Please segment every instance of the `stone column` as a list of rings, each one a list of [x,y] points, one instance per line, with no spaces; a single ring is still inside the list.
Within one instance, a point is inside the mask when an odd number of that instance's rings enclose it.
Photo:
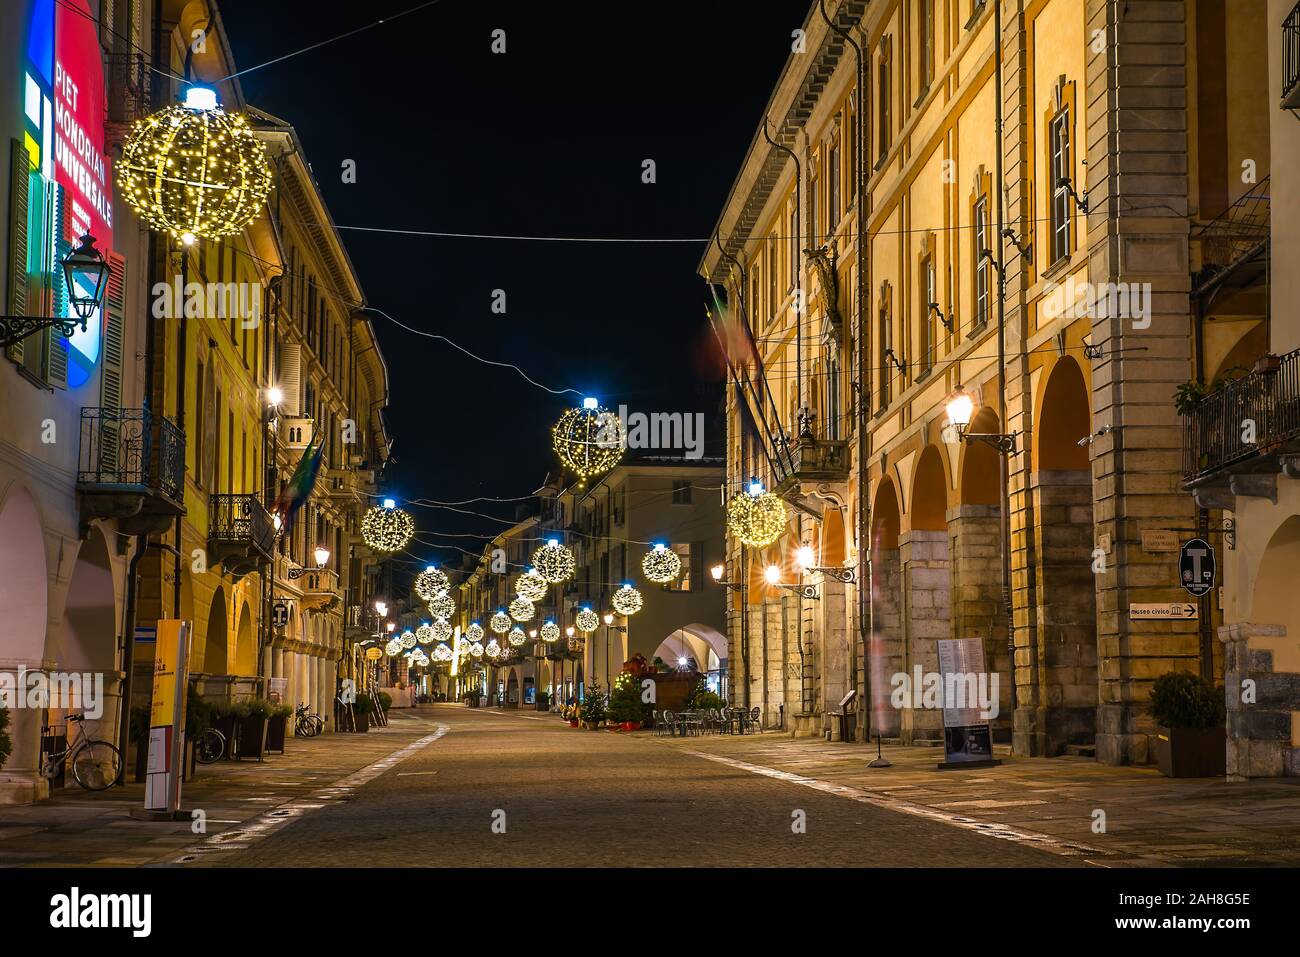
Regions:
[[[883,738],[899,738],[902,730],[901,712],[891,704],[894,676],[905,672],[902,621],[901,561],[899,549],[875,549],[872,558],[872,631],[868,656],[872,690],[871,713],[871,736],[879,735]]]
[[[904,588],[903,630],[906,638],[901,669],[914,684],[915,670],[919,665],[922,674],[939,673],[938,639],[951,637],[949,572],[949,548],[946,531],[913,530],[900,536],[900,558]],[[906,744],[941,742],[943,738],[942,710],[917,708],[909,700],[901,715],[902,740]]]
[[[1225,700],[1227,711],[1226,773],[1229,780],[1238,781],[1259,777],[1300,776],[1300,748],[1292,735],[1293,714],[1300,711],[1300,674],[1274,671],[1272,651],[1249,648],[1251,637],[1286,638],[1286,626],[1242,622],[1221,626],[1219,636],[1225,647]]]
[[[1012,724],[1010,655],[1006,637],[1006,620],[1001,601],[1001,550],[998,505],[961,504],[947,511],[951,591],[951,633],[954,638],[978,638],[983,641],[986,667],[999,676],[999,715],[989,721],[994,739],[1001,742],[1010,740]],[[1016,753],[1029,753],[1017,745]]]

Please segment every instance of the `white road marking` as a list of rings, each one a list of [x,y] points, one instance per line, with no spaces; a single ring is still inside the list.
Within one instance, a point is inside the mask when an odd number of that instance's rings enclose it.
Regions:
[[[361,769],[329,786],[317,789],[310,796],[288,802],[234,828],[208,837],[205,841],[185,849],[176,857],[168,859],[168,863],[181,864],[193,861],[199,855],[215,851],[229,851],[246,849],[254,842],[264,839],[305,813],[334,803],[434,742],[450,731],[448,726],[440,723],[436,731]]]
[[[1030,845],[1061,856],[1110,855],[1110,851],[995,822],[989,822],[949,813],[930,807],[870,793],[854,787],[826,782],[813,778],[745,762],[719,755],[678,748],[682,752],[742,770],[846,798],[888,810],[924,818],[991,837]]]

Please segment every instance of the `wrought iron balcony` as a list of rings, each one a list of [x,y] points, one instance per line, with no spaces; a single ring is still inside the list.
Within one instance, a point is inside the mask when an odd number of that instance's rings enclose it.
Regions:
[[[1270,233],[1271,205],[1271,185],[1270,176],[1266,176],[1212,221],[1195,227],[1192,238],[1199,242],[1201,267],[1193,277],[1194,292],[1202,293],[1221,283],[1234,272],[1242,269],[1247,275],[1237,278],[1237,285],[1262,275],[1267,264]]]
[[[789,472],[781,478],[774,489],[777,494],[782,494],[803,483],[843,482],[849,478],[849,453],[847,440],[835,440],[804,436],[787,446]]]
[[[1300,108],[1300,3],[1296,4],[1287,16],[1282,25],[1282,107],[1288,109]]]
[[[237,578],[255,570],[272,559],[276,533],[270,514],[262,504],[258,495],[218,493],[211,496],[209,519],[209,549],[212,559]]]
[[[183,513],[185,436],[173,421],[144,409],[86,407],[81,412],[77,485],[83,522],[96,518],[119,518],[123,532],[137,534],[160,530],[175,516]]]
[[[1265,357],[1255,371],[1231,382],[1200,400],[1191,413],[1184,415],[1184,484],[1190,487],[1204,484],[1217,476],[1232,473],[1259,473],[1280,471],[1282,457],[1300,452],[1300,349],[1278,357]]]

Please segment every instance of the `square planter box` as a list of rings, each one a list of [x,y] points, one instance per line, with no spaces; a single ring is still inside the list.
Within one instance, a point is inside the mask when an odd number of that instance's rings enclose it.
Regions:
[[[268,752],[273,751],[284,755],[288,716],[279,715],[268,718],[266,743],[265,748]]]
[[[1206,777],[1223,776],[1226,772],[1226,733],[1224,728],[1184,729],[1157,727],[1157,733],[1154,741],[1157,764],[1162,774],[1169,777]]]
[[[237,757],[241,760],[247,757],[253,757],[262,760],[266,750],[268,719],[250,716],[239,721]]]
[[[359,733],[367,733],[370,725],[370,712],[354,712],[355,722],[355,731]]]

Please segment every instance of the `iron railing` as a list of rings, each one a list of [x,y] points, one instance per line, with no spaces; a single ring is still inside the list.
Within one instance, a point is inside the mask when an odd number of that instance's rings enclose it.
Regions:
[[[1300,3],[1296,4],[1282,24],[1282,93],[1283,105],[1290,109],[1300,105],[1300,52]]]
[[[87,407],[81,409],[81,423],[78,474],[78,485],[114,488],[125,491],[138,490],[142,493],[160,493],[178,504],[182,501],[185,451],[185,436],[170,419],[152,414],[149,410],[105,407]]]
[[[217,493],[212,495],[209,519],[209,539],[213,542],[252,546],[269,559],[272,555],[276,532],[270,515],[256,494]]]
[[[1219,277],[1255,255],[1268,243],[1270,226],[1270,177],[1266,176],[1215,219],[1196,228],[1192,237],[1200,241],[1202,267],[1195,279],[1195,286],[1201,290]]]
[[[1200,400],[1193,411],[1184,416],[1184,481],[1190,483],[1300,436],[1300,349],[1280,356],[1276,371],[1253,372],[1231,382]]]

